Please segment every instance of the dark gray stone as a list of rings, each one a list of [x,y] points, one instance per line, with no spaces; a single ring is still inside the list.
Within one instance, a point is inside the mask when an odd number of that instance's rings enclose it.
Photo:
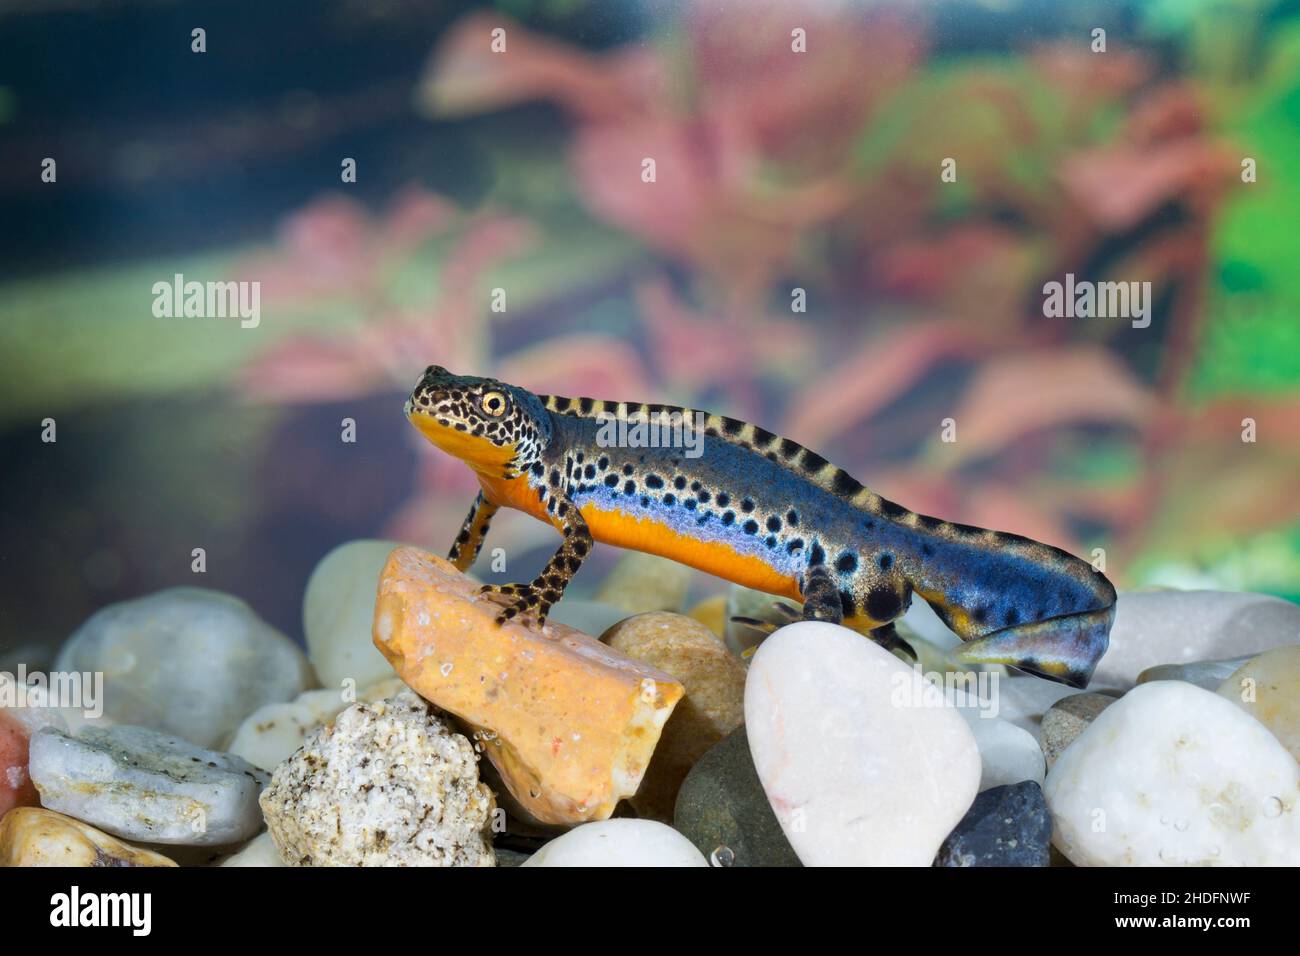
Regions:
[[[716,865],[745,866],[800,866],[800,862],[785,836],[762,787],[753,764],[745,729],[742,725],[704,754],[687,775],[679,792],[675,809],[674,826]]]
[[[1016,784],[995,787],[978,794],[970,809],[941,846],[934,865],[946,867],[1046,867],[1050,865],[1050,846],[1052,823],[1042,790],[1036,782],[1024,781]]]

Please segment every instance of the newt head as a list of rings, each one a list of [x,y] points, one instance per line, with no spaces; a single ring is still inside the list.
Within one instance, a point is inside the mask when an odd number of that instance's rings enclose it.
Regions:
[[[405,405],[406,416],[424,436],[442,450],[463,461],[477,472],[491,478],[513,478],[537,461],[550,436],[550,418],[541,402],[529,392],[490,378],[454,375],[441,366],[428,366]]]

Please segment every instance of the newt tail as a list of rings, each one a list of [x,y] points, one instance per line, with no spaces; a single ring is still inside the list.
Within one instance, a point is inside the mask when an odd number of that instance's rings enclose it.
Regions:
[[[408,418],[431,442],[473,468],[482,489],[450,551],[450,561],[465,571],[478,555],[496,510],[513,507],[554,526],[564,538],[560,548],[532,582],[483,588],[503,606],[498,621],[525,616],[542,623],[596,542],[658,554],[736,583],[803,602],[803,618],[843,623],[892,648],[901,645],[891,626],[918,594],[964,642],[954,655],[963,662],[1003,664],[1076,687],[1085,687],[1107,646],[1115,607],[1115,589],[1101,572],[1065,551],[1027,538],[927,517],[886,500],[811,450],[749,423],[678,407],[543,396],[492,379],[453,375],[440,366],[429,366],[405,405]],[[689,447],[632,447],[613,444],[611,422],[677,422],[678,434],[695,437]]]

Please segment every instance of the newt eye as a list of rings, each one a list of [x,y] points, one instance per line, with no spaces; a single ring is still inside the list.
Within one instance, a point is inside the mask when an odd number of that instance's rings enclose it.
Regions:
[[[507,405],[507,397],[500,391],[488,391],[482,396],[479,403],[482,411],[492,417],[499,417],[505,412]]]

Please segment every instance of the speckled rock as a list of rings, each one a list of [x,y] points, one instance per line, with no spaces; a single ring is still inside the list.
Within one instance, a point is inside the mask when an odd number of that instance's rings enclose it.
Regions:
[[[282,859],[270,833],[261,833],[243,848],[220,863],[224,867],[282,867],[286,865]]]
[[[581,825],[549,842],[522,864],[523,867],[695,867],[708,866],[707,861],[687,839],[670,827],[655,821],[621,818]]]
[[[115,867],[122,866],[173,867],[177,864],[161,854],[129,845],[83,822],[47,809],[27,807],[12,810],[0,820],[0,867]]]
[[[392,553],[383,575],[373,631],[375,642],[405,682],[424,698],[465,720],[479,737],[515,801],[536,820],[547,823],[571,823],[608,817],[620,799],[636,793],[667,718],[685,691],[681,684],[665,672],[625,657],[594,638],[551,620],[542,629],[516,622],[494,623],[500,608],[443,558],[405,547]]]
[[[655,611],[679,611],[682,607],[693,576],[692,569],[680,563],[649,553],[629,551],[620,558],[595,595],[595,601],[621,608],[629,615]]]
[[[685,695],[678,703],[661,734],[660,740],[638,791],[629,800],[639,817],[671,823],[678,791],[688,771],[705,752],[744,721],[745,668],[718,637],[693,618],[670,612],[652,612],[633,616],[610,629],[600,639],[615,650],[674,676],[685,688]]]
[[[689,772],[678,794],[673,826],[691,841],[704,856],[718,866],[800,866],[800,861],[783,832],[755,770],[743,724],[706,753]]]
[[[1300,761],[1300,645],[1291,645],[1270,650],[1246,663],[1217,688],[1217,693],[1242,708],[1267,727],[1295,758]]]
[[[336,690],[350,679],[354,689],[393,675],[392,669],[372,643],[371,630],[380,574],[388,557],[395,548],[402,546],[399,542],[367,539],[348,542],[333,549],[317,565],[308,581],[303,600],[303,623],[309,657],[322,686]]]
[[[935,865],[945,867],[1046,867],[1050,865],[1050,845],[1052,833],[1052,821],[1040,786],[1031,780],[993,788],[980,793],[965,816],[944,842],[935,860]]]
[[[755,768],[786,835],[804,865],[931,865],[941,843],[966,812],[976,794],[981,774],[979,750],[966,722],[953,706],[934,698],[934,688],[923,676],[888,652],[847,628],[820,622],[796,622],[779,630],[760,645],[751,662],[746,685],[745,721]]]
[[[197,747],[183,740],[140,727],[122,725],[106,728],[89,727],[76,737],[47,726],[31,738],[29,772],[40,794],[42,805],[90,823],[120,837],[151,843],[202,846],[230,844],[251,837],[261,825],[256,799],[268,776],[240,758]]]
[[[261,804],[269,831],[283,861],[292,866],[494,866],[490,832],[495,807],[491,791],[479,782],[475,749],[465,737],[456,733],[417,696],[409,691],[388,700],[350,705],[330,724],[315,730],[301,749],[277,767],[270,786],[262,793]]]
[[[1159,681],[1138,686],[1101,712],[1071,746],[1061,753],[1048,775],[1044,790],[1055,823],[1054,844],[1077,866],[1218,865],[1229,866],[1300,865],[1300,765],[1264,726],[1231,701],[1183,681]]]
[[[1224,659],[1244,654],[1257,654],[1279,645],[1300,643],[1300,605],[1262,594],[1207,591],[1121,592],[1107,652],[1096,669],[1090,689],[1114,688],[1124,690],[1133,686],[1142,670],[1159,665]]]
[[[1181,664],[1163,664],[1143,670],[1138,676],[1136,683],[1141,684],[1159,680],[1181,680],[1209,690],[1215,690],[1242,665],[1252,659],[1251,655],[1226,660],[1214,661],[1198,661]]]
[[[314,682],[309,663],[297,646],[258,617],[242,600],[219,592],[196,588],[176,588],[104,608],[84,623],[62,648],[55,666],[58,671],[104,672],[104,713],[115,722],[142,726],[182,738],[201,747],[218,747],[248,714],[265,704],[293,699]]]
[[[1117,698],[1095,693],[1081,693],[1065,697],[1055,703],[1044,716],[1041,729],[1041,746],[1049,770],[1061,754],[1092,722],[1104,709],[1114,703]]]

